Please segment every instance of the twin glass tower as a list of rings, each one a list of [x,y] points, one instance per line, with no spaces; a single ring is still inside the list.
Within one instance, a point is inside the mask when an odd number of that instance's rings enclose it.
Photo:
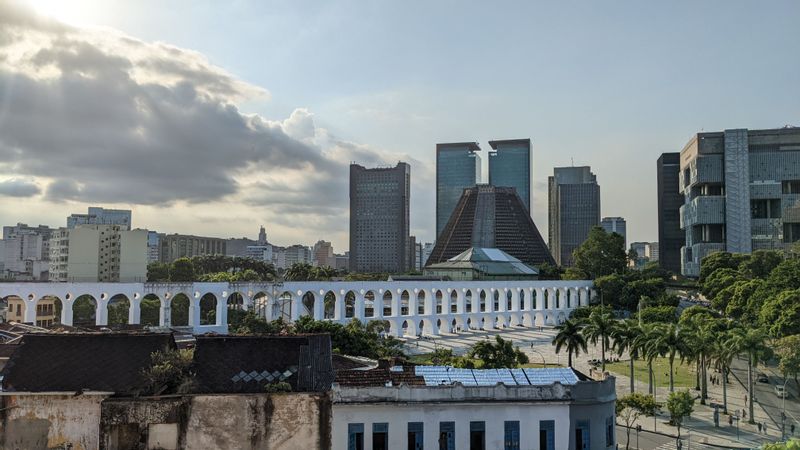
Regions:
[[[481,183],[481,159],[479,155],[480,147],[477,142],[462,142],[436,144],[436,232],[437,240],[446,225],[464,190]],[[512,140],[494,140],[489,142],[492,149],[489,153],[489,185],[501,187],[514,187],[529,214],[530,213],[531,193],[531,139],[514,139]]]

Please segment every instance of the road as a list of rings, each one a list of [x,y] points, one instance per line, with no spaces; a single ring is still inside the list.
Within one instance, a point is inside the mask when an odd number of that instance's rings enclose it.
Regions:
[[[639,448],[642,450],[653,450],[675,442],[673,438],[649,432],[643,431],[639,433]],[[626,442],[626,428],[622,426],[617,426],[616,431],[616,436],[619,449],[624,449]],[[630,442],[630,448],[635,449],[637,444],[636,431],[631,429]]]
[[[754,379],[754,394],[757,403],[761,405],[773,423],[766,424],[770,427],[774,427],[779,430],[781,425],[781,413],[783,409],[783,400],[776,395],[774,389],[775,385],[783,385],[784,379],[777,375],[775,371],[768,369],[764,369],[762,365],[754,374],[754,378],[758,372],[762,372],[768,375],[769,379],[769,383],[758,382]],[[798,402],[798,391],[793,380],[790,380],[787,384],[787,390],[790,394],[785,400],[786,413],[787,417],[786,422],[786,433],[789,434],[791,424],[794,423],[797,428],[795,435],[800,434],[800,402]],[[743,359],[734,359],[732,366],[732,371],[736,377],[747,388],[747,362]]]

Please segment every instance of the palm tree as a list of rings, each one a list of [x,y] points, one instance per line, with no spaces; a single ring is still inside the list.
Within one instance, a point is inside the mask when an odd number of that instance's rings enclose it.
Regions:
[[[598,308],[593,311],[588,318],[585,326],[583,329],[584,336],[595,346],[599,339],[601,346],[602,369],[605,373],[605,364],[606,360],[605,355],[606,349],[610,347],[610,338],[616,326],[617,321],[613,317],[613,315]]]
[[[641,325],[640,334],[634,339],[633,346],[636,350],[636,352],[644,357],[648,365],[648,393],[654,396],[654,376],[652,364],[654,359],[658,356],[658,352],[654,352],[652,348],[651,342],[654,341],[659,331],[655,324],[645,323]]]
[[[581,332],[582,324],[578,321],[574,319],[569,319],[556,327],[557,333],[552,342],[555,347],[555,351],[558,355],[562,347],[566,348],[568,355],[568,367],[572,368],[572,360],[573,352],[577,357],[580,353],[580,351],[587,352],[587,346],[586,339]]]
[[[675,323],[666,323],[657,326],[658,330],[653,339],[649,342],[651,352],[659,355],[668,357],[670,370],[669,375],[669,384],[670,392],[674,392],[674,361],[676,356],[680,356],[682,360],[684,356],[689,354],[689,349],[687,343],[687,336],[685,331]]]
[[[716,338],[715,328],[717,324],[712,320],[700,315],[696,315],[682,326],[685,334],[687,350],[683,357],[688,359],[691,355],[697,359],[697,372],[700,379],[699,387],[701,391],[701,404],[704,404],[707,397],[707,368],[710,362],[709,358],[713,351]]]
[[[727,414],[727,389],[728,375],[732,361],[737,352],[732,350],[730,343],[732,336],[732,332],[728,330],[724,330],[716,333],[712,348],[710,355],[712,362],[722,375],[723,401],[723,413]]]
[[[736,354],[743,353],[747,354],[748,366],[748,385],[749,407],[749,417],[748,422],[752,424],[755,423],[753,417],[754,408],[753,405],[753,369],[760,361],[764,361],[769,355],[770,349],[766,344],[767,336],[760,328],[750,328],[746,330],[742,328],[734,328],[732,338],[728,341],[731,351]]]
[[[630,319],[620,322],[612,334],[613,340],[613,346],[616,350],[619,357],[627,350],[630,357],[630,392],[634,393],[635,389],[634,382],[634,361],[638,357],[639,347],[635,345],[637,340],[642,333],[642,329],[637,321]]]

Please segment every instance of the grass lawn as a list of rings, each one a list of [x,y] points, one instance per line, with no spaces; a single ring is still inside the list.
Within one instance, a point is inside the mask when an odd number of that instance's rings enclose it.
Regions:
[[[674,369],[676,372],[674,376],[674,383],[675,387],[693,388],[696,384],[696,373],[694,369],[694,365],[685,364],[681,364],[678,358],[674,362]],[[657,387],[669,387],[669,362],[667,358],[658,358],[653,361],[653,369]],[[636,360],[634,367],[634,374],[637,384],[637,390],[640,390],[643,385],[645,390],[648,382],[648,368],[647,363],[643,360]],[[628,378],[630,373],[630,368],[629,361],[621,361],[616,363],[606,363],[606,370],[614,373],[620,377]]]

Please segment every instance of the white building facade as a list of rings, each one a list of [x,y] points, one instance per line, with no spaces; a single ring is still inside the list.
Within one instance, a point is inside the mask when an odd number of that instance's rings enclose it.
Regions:
[[[384,386],[369,386],[333,384],[332,449],[337,450],[360,448],[367,450],[416,448],[447,449],[539,449],[543,450],[596,449],[615,449],[615,382],[613,376],[601,381],[579,380],[571,369],[509,369],[475,370],[425,366],[416,366],[417,371],[423,369],[456,372],[467,381],[450,381],[445,374],[440,384],[427,382],[423,386],[404,383],[395,386],[390,379]],[[553,371],[573,373],[573,377],[552,377]],[[389,370],[402,371],[409,369],[398,366]]]
[[[50,242],[50,281],[103,282],[131,282],[146,280],[148,257],[148,230],[123,230],[119,225],[79,225],[74,229],[62,228],[53,232]]]

